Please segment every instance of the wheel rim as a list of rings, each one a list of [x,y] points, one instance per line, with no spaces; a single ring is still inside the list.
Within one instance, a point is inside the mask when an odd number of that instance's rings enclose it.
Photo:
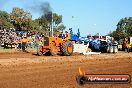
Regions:
[[[71,53],[72,53],[73,49],[73,47],[71,43],[68,47],[68,52]]]

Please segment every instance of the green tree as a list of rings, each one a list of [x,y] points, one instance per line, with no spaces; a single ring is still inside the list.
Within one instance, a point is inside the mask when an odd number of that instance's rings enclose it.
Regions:
[[[21,8],[13,8],[12,12],[10,13],[10,17],[11,21],[15,28],[22,30],[26,30],[30,28],[30,24],[32,20],[32,16],[30,12],[25,11]]]
[[[53,25],[55,30],[63,30],[62,29],[62,28],[65,29],[65,26],[60,24],[63,22],[62,21],[62,15],[58,15],[57,13],[53,13],[53,16],[52,15],[52,13],[50,12],[46,14],[41,16],[41,17],[35,20],[39,22],[39,26],[40,26],[42,30],[49,31],[49,30],[51,27],[51,25]],[[53,18],[53,22],[52,20],[52,16]],[[61,29],[60,29],[60,28],[61,28]]]
[[[55,13],[53,15],[53,22],[54,26],[58,26],[62,21],[62,15],[57,15],[59,14]]]
[[[66,28],[67,27],[62,24],[61,24],[55,28],[54,27],[54,31],[58,31],[63,32]]]
[[[39,31],[40,28],[38,20],[34,19],[36,20],[32,20],[29,24],[29,30],[32,31]]]
[[[60,31],[63,32],[64,31],[66,27],[62,24],[62,15],[57,15],[59,14],[55,13],[53,15],[53,23],[52,23],[54,27],[54,32]]]
[[[132,17],[127,17],[129,18],[126,17],[124,18],[123,18],[118,22],[116,31],[119,32],[121,32],[125,38],[127,36],[132,36]]]
[[[132,36],[132,17],[127,17],[123,18],[118,22],[116,30],[109,34],[109,35],[113,36],[116,40],[124,39],[125,37]]]
[[[10,17],[8,13],[4,11],[0,11],[0,25],[3,27],[8,29],[9,28],[13,27],[13,26],[10,22]]]
[[[46,31],[48,31],[50,26],[50,22],[43,16],[39,17],[41,18],[36,19],[36,20],[39,24],[40,29]]]

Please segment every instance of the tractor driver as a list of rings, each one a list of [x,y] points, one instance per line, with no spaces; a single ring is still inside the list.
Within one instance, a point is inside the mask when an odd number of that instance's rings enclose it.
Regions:
[[[70,34],[66,31],[65,30],[66,36],[66,40],[70,40]]]

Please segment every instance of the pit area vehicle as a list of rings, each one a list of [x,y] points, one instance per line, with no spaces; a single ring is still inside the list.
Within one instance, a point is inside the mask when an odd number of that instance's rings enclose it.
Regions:
[[[107,52],[108,44],[106,41],[100,41],[100,44],[99,48],[101,52]]]
[[[49,54],[53,56],[60,55],[68,56],[72,55],[73,51],[73,45],[71,41],[64,39],[63,39],[59,37],[44,37],[43,40],[42,46],[39,46],[37,50],[37,54],[40,55],[49,55]]]

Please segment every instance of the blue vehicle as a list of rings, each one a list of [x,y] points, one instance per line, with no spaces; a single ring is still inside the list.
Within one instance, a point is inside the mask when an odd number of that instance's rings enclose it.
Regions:
[[[78,28],[78,33],[77,34],[73,34],[72,28],[68,29],[70,30],[70,40],[73,41],[78,42],[79,41],[80,33],[79,29]]]
[[[89,44],[89,48],[93,49],[92,50],[92,51],[96,51],[105,52],[107,51],[108,43],[105,41],[100,40],[96,39],[92,40]]]
[[[91,40],[89,38],[85,37],[80,37],[79,40],[80,42],[84,42],[84,44],[88,44]]]

